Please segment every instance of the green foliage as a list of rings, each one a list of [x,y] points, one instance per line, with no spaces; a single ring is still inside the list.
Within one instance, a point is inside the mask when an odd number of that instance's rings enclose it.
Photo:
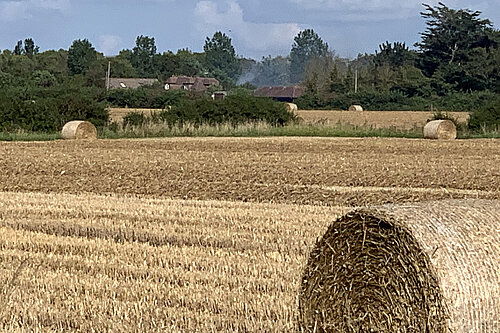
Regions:
[[[447,120],[452,121],[458,131],[462,131],[465,129],[465,125],[462,123],[458,121],[458,119],[450,115],[449,113],[438,110],[434,110],[431,117],[428,121],[439,120]]]
[[[386,65],[391,67],[410,66],[414,65],[418,55],[415,51],[410,51],[405,43],[398,42],[390,43],[387,40],[386,43],[379,45],[379,52],[375,50],[374,62],[376,66],[382,66]]]
[[[291,81],[295,83],[300,82],[303,78],[304,71],[307,63],[311,59],[324,57],[328,55],[328,44],[324,42],[315,31],[309,28],[298,33],[294,40],[290,54],[290,69]]]
[[[23,45],[23,41],[21,40],[18,41],[13,51],[13,54],[18,55],[25,55],[29,57],[30,58],[32,57],[39,52],[39,47],[35,45],[35,43],[32,38],[28,38],[24,40],[24,48]]]
[[[136,38],[136,46],[134,47],[130,56],[130,61],[132,65],[137,71],[140,77],[155,77],[157,73],[155,66],[155,58],[157,51],[155,43],[155,38],[141,35]]]
[[[143,113],[139,112],[130,112],[123,117],[123,126],[141,126],[147,123],[148,119]]]
[[[421,13],[422,17],[426,20],[427,30],[422,34],[422,41],[416,44],[422,53],[421,58],[425,73],[429,76],[433,74],[441,64],[455,64],[465,62],[469,60],[468,51],[478,47],[489,47],[490,43],[487,33],[488,29],[491,25],[490,20],[478,18],[482,14],[478,11],[473,12],[467,9],[455,10],[449,8],[440,2],[436,7],[424,4],[426,11]]]
[[[317,92],[313,91],[306,91],[304,94],[295,100],[295,105],[296,103],[299,109],[318,109],[325,108],[327,104],[325,102],[321,95]]]
[[[49,72],[55,76],[59,80],[57,81],[62,81],[64,77],[68,76],[68,66],[67,62],[68,56],[68,51],[62,49],[58,51],[50,50],[36,54],[33,58],[36,70],[45,70]]]
[[[24,55],[25,53],[28,57],[32,57],[39,52],[39,47],[35,45],[35,43],[33,39],[32,38],[28,38],[24,40]]]
[[[14,76],[13,75],[9,73],[5,73],[2,71],[0,71],[0,89],[3,89],[12,86],[15,80]]]
[[[268,57],[263,57],[261,61],[248,69],[246,73],[248,81],[252,84],[259,87],[266,86],[284,86],[290,84],[290,58],[279,56],[275,57],[267,56]]]
[[[14,48],[13,53],[15,55],[22,55],[23,51],[23,49],[22,40],[19,40]]]
[[[87,39],[79,40],[74,41],[70,47],[68,53],[67,63],[69,72],[72,75],[81,74],[85,74],[93,62],[97,60],[97,53],[91,43]]]
[[[469,128],[473,131],[477,132],[482,131],[499,131],[500,127],[500,97],[497,97],[497,99],[489,102],[480,108],[471,113],[469,121]]]
[[[78,119],[89,120],[97,126],[103,126],[107,123],[108,115],[104,103],[98,101],[103,98],[98,91],[93,89],[75,89],[62,86],[54,88],[28,88],[14,87],[0,90],[0,131],[10,131],[23,130],[37,132],[50,132],[59,131],[67,121]]]
[[[237,58],[235,50],[232,44],[231,38],[218,30],[211,39],[207,37],[205,41],[204,49],[205,53],[205,65],[216,77],[219,81],[236,80],[241,72],[241,68]],[[227,89],[227,85],[222,85]]]
[[[12,74],[16,79],[16,81],[20,83],[25,80],[30,76],[32,72],[35,68],[35,62],[28,57],[24,55],[6,54],[4,53],[0,59],[0,68],[3,72]]]
[[[56,77],[49,72],[50,71],[42,70],[35,70],[31,76],[31,80],[32,79],[34,84],[40,87],[48,87],[53,86],[56,82]]]
[[[89,68],[85,76],[87,84],[93,86],[104,88],[105,84],[105,78],[108,68],[108,64],[110,64],[111,73],[111,77],[120,78],[130,78],[138,76],[136,70],[132,66],[129,60],[122,58],[117,56],[117,57],[102,58],[95,61],[92,64]]]
[[[424,4],[426,11],[420,14],[427,20],[427,30],[422,34],[422,41],[416,44],[420,50],[420,67],[426,76],[433,77],[435,88],[442,95],[452,91],[463,91],[463,92],[493,89],[495,85],[495,79],[492,75],[500,64],[496,54],[499,47],[497,37],[498,32],[491,28],[491,22],[487,19],[480,19],[480,11],[471,11],[467,9],[454,10],[447,7],[441,3],[435,7]]]
[[[341,94],[345,93],[349,90],[348,85],[348,84],[345,77],[339,73],[338,68],[335,64],[328,74],[328,78],[326,84],[327,84],[327,88],[329,93],[334,93]]]
[[[49,87],[54,85],[57,81],[54,75],[48,71],[46,70],[35,70],[33,73],[31,78],[33,83],[38,86],[43,87]]]
[[[202,64],[204,56],[203,54],[196,54],[187,49],[179,49],[176,54],[177,62],[177,66],[173,70],[171,75],[178,74],[176,75],[198,76],[204,73],[204,69]]]
[[[187,98],[188,92],[183,90],[172,90],[166,91],[162,89],[158,89],[147,87],[141,87],[137,89],[116,89],[108,91],[107,100],[111,105],[119,107],[144,108],[162,109],[170,106],[174,106],[179,104],[181,100]]]
[[[283,103],[278,103],[266,98],[260,98],[241,94],[243,95],[229,96],[221,101],[214,101],[210,99],[183,100],[181,104],[163,112],[159,115],[162,119],[172,126],[187,123],[193,124],[197,126],[205,124],[212,125],[229,123],[235,125],[246,123],[263,121],[273,125],[284,125],[295,119],[295,115],[287,111]]]

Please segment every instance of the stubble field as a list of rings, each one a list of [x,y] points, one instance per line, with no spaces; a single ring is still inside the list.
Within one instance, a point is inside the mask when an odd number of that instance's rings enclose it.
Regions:
[[[409,130],[417,128],[423,128],[428,120],[432,118],[434,112],[420,111],[361,111],[321,110],[300,110],[295,113],[307,124],[331,126],[342,125],[364,126],[375,128],[394,128],[402,130]],[[124,116],[131,112],[143,113],[145,116],[149,116],[153,113],[158,113],[162,111],[161,109],[145,109],[123,108],[109,108],[110,122],[122,122]],[[460,123],[466,123],[470,114],[466,112],[447,112],[447,114],[455,119]]]
[[[394,128],[404,130],[419,129],[424,127],[428,120],[432,118],[433,112],[419,111],[349,111],[327,110],[298,110],[297,115],[303,119],[306,124],[337,125],[344,125],[365,126],[375,128]],[[466,112],[447,112],[448,115],[455,119],[460,123],[466,123],[470,114]]]
[[[295,331],[296,299],[301,273],[311,246],[337,216],[354,206],[448,198],[500,198],[500,144],[496,140],[436,141],[390,139],[264,138],[254,139],[195,139],[127,140],[106,140],[79,142],[0,143],[0,287],[0,329],[7,331],[160,331],[186,332],[237,331],[257,331],[280,332]]]

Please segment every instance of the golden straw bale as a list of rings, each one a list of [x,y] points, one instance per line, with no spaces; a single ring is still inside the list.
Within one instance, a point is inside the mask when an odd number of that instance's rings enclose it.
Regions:
[[[455,333],[476,332],[500,332],[500,222],[500,201],[490,200],[445,200],[359,209],[345,215],[331,225],[312,251],[303,275],[299,301],[299,325],[304,332],[451,332]]]
[[[294,112],[298,111],[298,106],[296,104],[292,103],[285,103],[285,106],[288,112]]]
[[[351,105],[349,108],[349,111],[363,111],[363,107],[361,105],[353,104],[355,105]]]
[[[457,134],[455,125],[452,121],[448,120],[435,120],[427,123],[424,127],[424,138],[429,139],[436,139],[451,140],[456,139]]]
[[[70,121],[64,125],[62,130],[61,135],[63,139],[97,139],[97,131],[95,126],[91,123],[87,121]]]

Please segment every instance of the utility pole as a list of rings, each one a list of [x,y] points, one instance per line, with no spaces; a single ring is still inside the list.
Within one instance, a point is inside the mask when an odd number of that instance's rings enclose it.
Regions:
[[[108,68],[106,76],[106,90],[108,91],[110,88],[110,72],[111,68],[110,61],[108,61]]]
[[[358,91],[358,69],[356,66],[355,73],[355,93],[359,92]]]

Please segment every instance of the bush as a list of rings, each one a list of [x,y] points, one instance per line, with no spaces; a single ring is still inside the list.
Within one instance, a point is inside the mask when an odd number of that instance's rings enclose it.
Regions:
[[[383,92],[367,91],[344,94],[328,100],[328,107],[336,109],[348,109],[351,104],[361,104],[365,110],[397,110],[409,104],[409,99],[403,93],[396,91]]]
[[[171,125],[176,125],[186,123],[197,125],[205,124],[212,125],[227,123],[235,125],[251,122],[264,121],[273,125],[283,125],[295,119],[295,115],[287,111],[284,104],[273,101],[267,98],[262,98],[244,95],[238,95],[236,96],[229,96],[221,101],[215,101],[208,99],[184,100],[181,104],[163,112],[160,115],[162,119],[166,121]]]
[[[299,109],[320,109],[325,107],[328,106],[328,103],[325,103],[320,94],[315,92],[310,91],[306,91],[303,95],[296,99],[295,102],[297,105]]]
[[[339,94],[327,100],[322,100],[318,94],[306,93],[296,101],[300,109],[316,109],[320,108],[335,109],[341,109],[345,110],[354,103],[359,103],[365,110],[385,110],[389,111],[394,110],[430,110],[435,107],[440,110],[453,111],[475,111],[481,109],[493,100],[500,99],[499,95],[492,92],[486,91],[463,93],[452,93],[442,96],[427,96],[429,97],[417,96],[409,97],[401,91],[395,90],[386,92],[368,91],[363,91],[356,93],[351,93]]]
[[[89,88],[74,89],[64,87],[39,89],[14,87],[0,90],[0,131],[12,131],[21,129],[23,130],[37,132],[52,132],[59,131],[66,122],[78,119],[91,121],[95,126],[105,126],[108,120],[108,114],[104,102],[99,101],[100,98],[99,91]]]
[[[130,112],[123,117],[123,125],[126,126],[141,126],[147,123],[148,119],[143,113],[139,112]]]
[[[489,131],[498,131],[500,128],[500,98],[496,100],[488,103],[481,108],[471,113],[469,120],[469,128],[473,131],[478,132],[482,130]]]

